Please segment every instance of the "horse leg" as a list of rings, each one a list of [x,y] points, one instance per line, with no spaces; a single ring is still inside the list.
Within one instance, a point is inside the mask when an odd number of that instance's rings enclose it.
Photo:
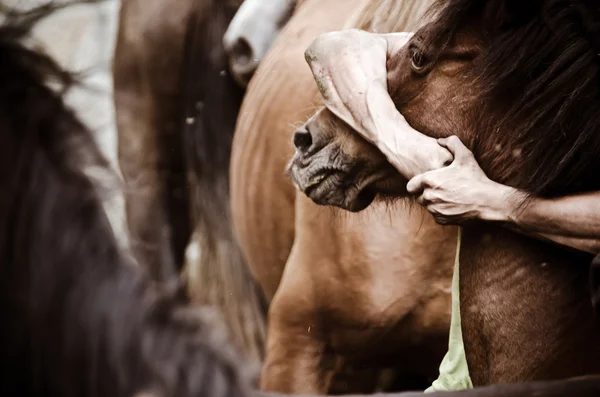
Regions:
[[[266,358],[261,376],[260,388],[265,391],[295,394],[326,394],[330,384],[330,374],[327,370],[328,359],[324,344],[319,335],[311,335],[312,327],[294,326],[289,324],[285,325],[280,322],[269,329]]]
[[[330,364],[333,359],[326,351],[325,340],[318,316],[319,312],[315,303],[310,275],[303,264],[302,255],[296,254],[308,248],[295,244],[285,268],[281,283],[273,299],[269,312],[267,347],[265,360],[261,377],[261,389],[272,392],[302,394],[327,394],[330,382]]]

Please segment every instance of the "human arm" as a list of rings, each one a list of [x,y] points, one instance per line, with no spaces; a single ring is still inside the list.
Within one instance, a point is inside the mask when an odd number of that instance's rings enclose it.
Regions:
[[[600,254],[600,191],[551,199],[531,197],[527,194],[517,189],[497,183],[489,179],[481,169],[471,153],[457,137],[439,140],[441,145],[453,152],[454,160],[450,166],[419,175],[410,180],[407,186],[409,192],[418,196],[417,200],[429,210],[440,224],[458,224],[475,219],[502,223],[509,228],[524,234],[547,240],[582,251]]]
[[[440,224],[457,224],[473,219],[503,223],[507,227],[524,234],[595,254],[600,253],[600,192],[591,193],[554,199],[533,198],[516,189],[491,181],[481,169],[468,149],[456,138],[437,142],[413,129],[395,107],[387,91],[387,59],[401,49],[411,37],[410,33],[375,34],[357,30],[348,30],[320,35],[305,52],[306,58],[328,109],[338,116],[379,149],[399,172],[411,180],[407,188],[419,196],[418,200],[429,209]],[[457,156],[449,167],[441,168]]]
[[[522,233],[540,237],[553,241],[559,244],[596,255],[600,254],[600,192],[596,191],[577,195],[572,195],[554,199],[534,198],[532,202],[521,210],[509,215],[509,222],[508,227]]]
[[[318,37],[306,50],[305,56],[327,108],[353,128],[367,140],[379,148],[389,161],[400,173],[409,178],[426,171],[438,168],[450,162],[453,158],[449,152],[437,144],[436,140],[426,136],[413,129],[397,110],[388,93],[387,80],[387,59],[403,47],[411,37],[411,33],[376,34],[354,29],[324,34]]]

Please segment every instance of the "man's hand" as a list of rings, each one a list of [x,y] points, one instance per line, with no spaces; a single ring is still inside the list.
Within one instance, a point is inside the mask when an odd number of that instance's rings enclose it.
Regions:
[[[480,168],[473,155],[455,135],[449,138],[439,139],[438,143],[449,150],[454,156],[453,162],[447,167],[417,175],[408,182],[407,189],[411,194],[418,195],[418,202],[427,208],[439,224],[459,224],[469,220],[476,219],[490,221],[508,221],[510,216],[516,205],[515,198],[518,193],[515,189],[502,185],[490,180]]]
[[[317,37],[305,52],[305,57],[314,77],[321,94],[328,109],[355,129],[366,139],[375,144],[378,140],[376,121],[370,113],[370,107],[375,107],[383,114],[396,110],[387,91],[387,75],[386,64],[388,56],[388,35],[375,34],[355,29],[326,33]],[[400,48],[410,39],[412,33],[395,33],[394,38]]]
[[[379,148],[389,161],[401,174],[410,179],[417,174],[444,166],[452,160],[450,153],[438,145],[435,139],[428,137],[413,129],[397,110],[387,90],[387,59],[403,48],[413,34],[409,32],[385,34],[375,34],[354,29],[324,34],[318,37],[304,53],[327,108],[353,128],[364,138]]]

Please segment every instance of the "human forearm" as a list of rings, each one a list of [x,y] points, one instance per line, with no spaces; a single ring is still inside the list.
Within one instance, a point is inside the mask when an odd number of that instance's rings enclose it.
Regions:
[[[406,120],[396,109],[392,102],[384,103],[368,96],[367,105],[372,116],[374,128],[376,132],[377,139],[374,143],[392,165],[406,178],[410,179],[416,175],[442,167],[452,162],[452,155],[437,143],[436,139],[427,136],[413,129]]]
[[[507,224],[511,229],[540,238],[550,240],[559,244],[579,250],[596,254],[600,253],[600,192],[595,192],[569,196],[554,199],[532,198],[525,202],[526,195],[516,189],[508,188],[512,190],[503,193],[505,200],[504,213]]]
[[[540,239],[547,240],[582,251],[596,254],[600,252],[600,192],[596,192],[551,199],[535,198],[522,191],[490,180],[476,161],[473,155],[456,136],[438,140],[440,145],[448,149],[455,159],[450,166],[419,175],[409,181],[407,188],[408,192],[417,196],[417,201],[426,207],[439,224],[458,224],[475,219],[490,222],[498,222],[515,231]]]

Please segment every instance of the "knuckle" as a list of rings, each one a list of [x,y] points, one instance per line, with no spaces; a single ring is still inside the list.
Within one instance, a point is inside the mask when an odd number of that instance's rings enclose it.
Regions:
[[[429,186],[430,186],[435,182],[433,177],[428,174],[428,175],[423,176],[422,181],[423,184]]]

